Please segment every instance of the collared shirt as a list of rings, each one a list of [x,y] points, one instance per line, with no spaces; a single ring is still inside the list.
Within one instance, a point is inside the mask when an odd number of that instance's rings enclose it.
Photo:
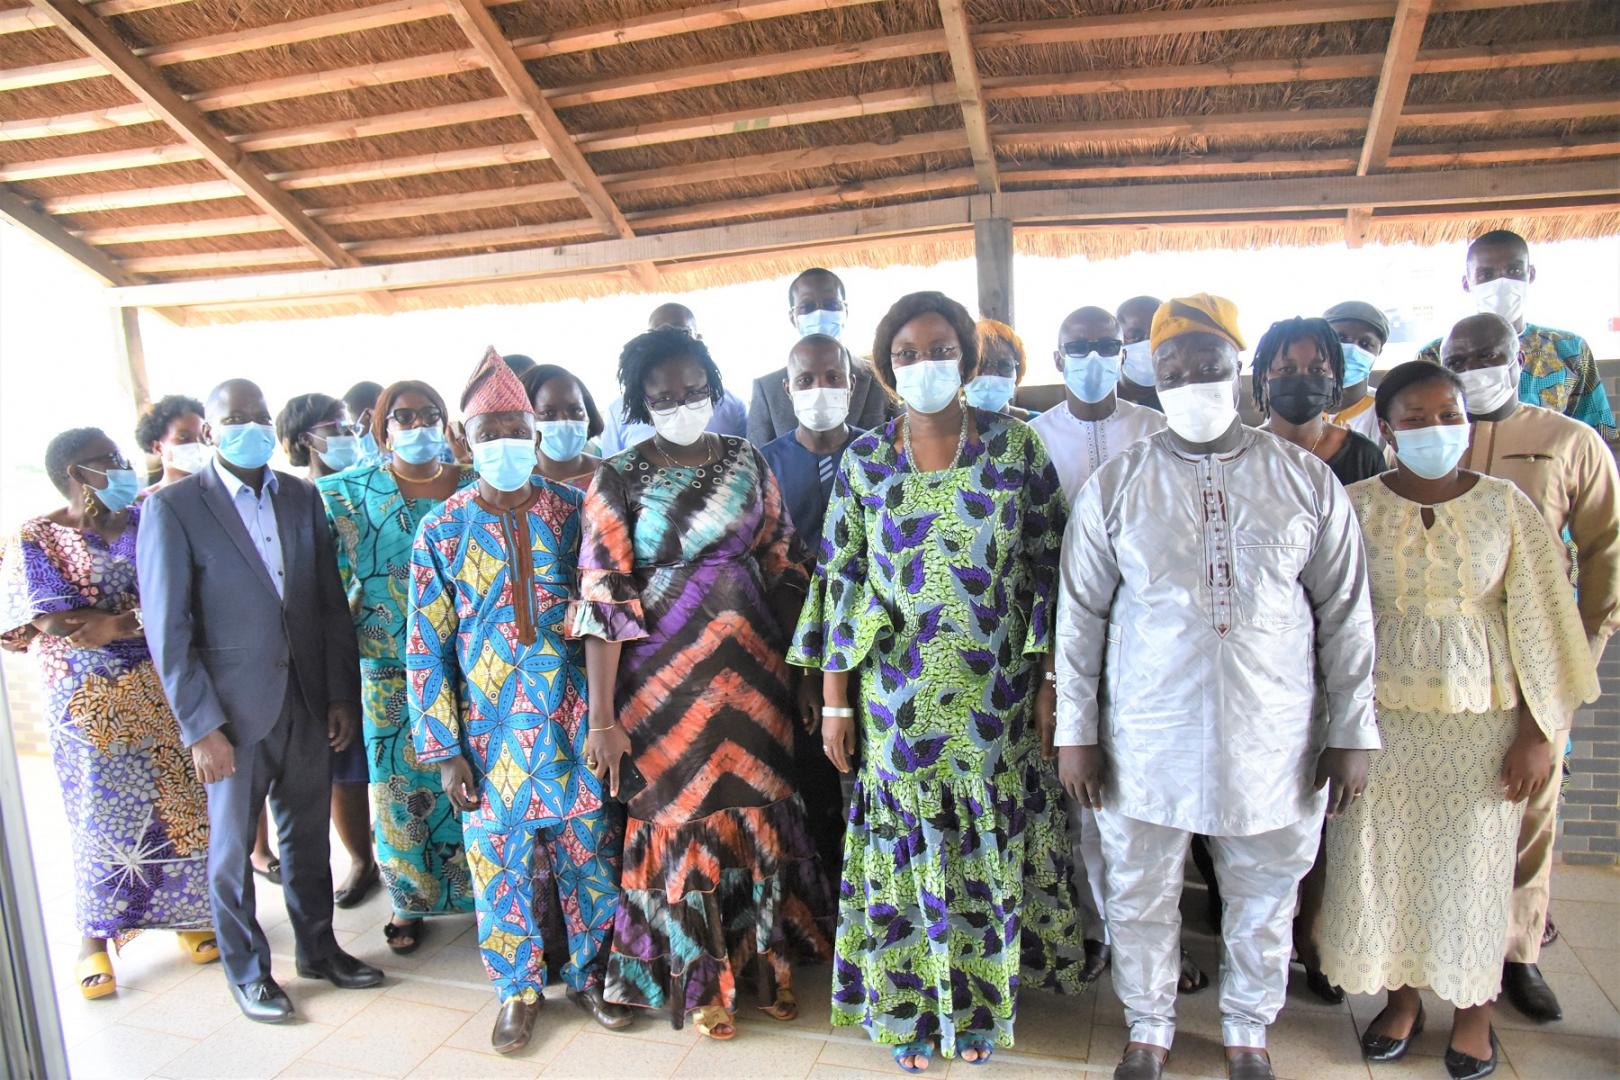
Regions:
[[[599,441],[603,457],[611,457],[653,436],[656,430],[649,424],[627,422],[623,417],[623,398],[615,398],[610,404],[604,417],[604,429]],[[729,391],[725,391],[715,406],[714,415],[705,430],[712,433],[747,438],[747,410],[742,401]]]
[[[822,455],[809,450],[800,443],[795,429],[767,443],[760,451],[776,478],[784,504],[805,551],[813,555],[820,551],[825,513],[833,490],[835,476],[845,448],[865,431],[850,428],[842,445],[833,453]]]
[[[1519,339],[1524,355],[1524,367],[1520,378],[1519,395],[1521,401],[1546,408],[1592,426],[1604,440],[1614,440],[1617,435],[1616,422],[1591,349],[1581,336],[1565,331],[1527,323]],[[1417,358],[1439,363],[1440,340],[1436,340],[1419,352]]]
[[[283,549],[273,503],[273,496],[279,487],[276,472],[266,467],[263,487],[258,493],[224,466],[216,454],[213,465],[271,579],[279,596],[284,597],[284,568]]]
[[[1238,447],[1226,454],[1187,455],[1163,431],[1137,443],[1103,466],[1079,494],[1064,541],[1055,645],[1058,696],[1056,746],[1102,745],[1108,764],[1104,801],[1109,809],[1134,819],[1215,836],[1255,835],[1322,814],[1323,794],[1315,789],[1316,761],[1323,747],[1374,749],[1380,745],[1373,709],[1374,632],[1363,543],[1349,498],[1325,464],[1274,435],[1246,427]]]
[[[1083,421],[1074,416],[1065,400],[1028,422],[1041,438],[1056,469],[1067,501],[1072,507],[1086,482],[1097,469],[1130,446],[1167,427],[1163,413],[1116,397],[1115,411],[1101,421]]]
[[[1547,408],[1522,404],[1502,422],[1474,422],[1470,447],[1460,463],[1461,467],[1514,482],[1559,536],[1568,535],[1575,545],[1579,580],[1577,603],[1594,657],[1601,655],[1605,644],[1620,624],[1620,480],[1612,453],[1590,428]],[[1570,571],[1568,546],[1557,545],[1566,572]]]

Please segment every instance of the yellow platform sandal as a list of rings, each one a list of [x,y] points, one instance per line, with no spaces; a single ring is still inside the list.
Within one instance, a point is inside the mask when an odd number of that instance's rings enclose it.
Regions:
[[[74,973],[81,995],[87,1000],[96,1000],[110,995],[116,992],[117,984],[110,958],[105,951],[98,951],[82,958],[77,962]],[[104,977],[103,981],[93,982],[98,976]]]
[[[182,952],[193,964],[202,965],[217,961],[220,956],[215,933],[211,929],[201,931],[177,931],[177,942]]]

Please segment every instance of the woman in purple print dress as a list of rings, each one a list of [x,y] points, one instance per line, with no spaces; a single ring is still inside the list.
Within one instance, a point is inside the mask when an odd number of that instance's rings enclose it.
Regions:
[[[68,499],[67,506],[27,522],[0,552],[0,626],[7,648],[30,651],[40,663],[50,723],[50,743],[72,835],[77,918],[84,940],[75,976],[84,998],[102,998],[117,989],[106,947],[148,927],[179,930],[182,952],[196,964],[218,959],[208,903],[206,872],[207,827],[206,800],[153,667],[142,632],[135,564],[138,480],[112,441],[96,428],[80,428],[58,435],[47,448],[46,467],[51,480]]]

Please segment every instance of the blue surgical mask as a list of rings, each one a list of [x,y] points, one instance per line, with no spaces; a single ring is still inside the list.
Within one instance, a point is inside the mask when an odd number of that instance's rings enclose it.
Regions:
[[[1126,344],[1122,347],[1122,371],[1124,376],[1139,387],[1152,388],[1156,384],[1156,373],[1151,353],[1151,347],[1148,339],[1137,342]]]
[[[95,497],[108,510],[114,513],[121,511],[132,505],[139,493],[140,488],[138,476],[132,469],[97,470],[86,466],[81,466],[85,471],[97,473],[106,477],[108,485],[101,489],[91,489]]]
[[[896,391],[909,408],[919,413],[930,414],[940,412],[948,406],[961,388],[961,379],[958,361],[952,360],[922,360],[907,366],[894,368]]]
[[[968,402],[975,407],[994,412],[999,412],[1009,404],[1016,391],[1016,380],[1004,376],[980,375],[969,382],[965,389],[965,395]]]
[[[1346,342],[1342,347],[1344,363],[1344,385],[1349,386],[1368,380],[1374,365],[1375,356],[1367,350],[1356,344]]]
[[[847,313],[842,309],[833,310],[820,309],[795,316],[795,323],[802,337],[814,334],[822,334],[836,338],[840,336],[844,327]]]
[[[368,428],[359,438],[361,460],[369,462],[375,461],[381,457],[381,451],[373,432]]]
[[[1401,430],[1394,432],[1396,454],[1401,463],[1418,476],[1428,479],[1438,479],[1444,477],[1454,469],[1467,449],[1471,438],[1471,424],[1441,424],[1422,428]]]
[[[524,439],[497,439],[473,444],[471,448],[475,466],[481,478],[497,490],[504,492],[515,492],[528,484],[537,464],[536,449],[533,441]]]
[[[222,424],[215,432],[217,452],[229,463],[243,469],[256,469],[268,464],[277,443],[272,425],[259,423]]]
[[[583,450],[588,438],[588,423],[582,420],[563,419],[548,421],[540,421],[536,424],[540,437],[540,449],[547,459],[557,462],[572,462]]]
[[[330,436],[325,439],[325,449],[316,451],[327,467],[336,471],[342,471],[354,465],[359,458],[360,442],[356,436]]]
[[[419,465],[439,459],[441,452],[447,445],[443,430],[436,426],[403,429],[391,434],[390,447],[393,454],[409,464]]]
[[[1119,356],[1105,357],[1094,351],[1080,357],[1064,357],[1064,379],[1066,387],[1081,401],[1091,404],[1101,402],[1114,392],[1121,373],[1121,360]]]

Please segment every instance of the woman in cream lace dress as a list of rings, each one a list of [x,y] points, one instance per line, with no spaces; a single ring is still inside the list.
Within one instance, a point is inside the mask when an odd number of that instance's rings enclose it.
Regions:
[[[1455,468],[1469,434],[1457,379],[1444,369],[1427,363],[1398,366],[1380,386],[1376,408],[1400,461],[1398,469],[1349,488],[1365,539],[1377,632],[1376,699],[1384,750],[1376,755],[1363,800],[1327,827],[1327,887],[1322,936],[1323,968],[1331,979],[1353,994],[1390,990],[1389,1002],[1363,1038],[1363,1052],[1373,1062],[1398,1059],[1423,1023],[1418,987],[1426,987],[1458,1008],[1446,1064],[1453,1077],[1483,1077],[1497,1059],[1488,1008],[1499,989],[1522,800],[1550,778],[1549,739],[1597,689],[1591,656],[1551,531],[1526,497],[1508,482]]]

